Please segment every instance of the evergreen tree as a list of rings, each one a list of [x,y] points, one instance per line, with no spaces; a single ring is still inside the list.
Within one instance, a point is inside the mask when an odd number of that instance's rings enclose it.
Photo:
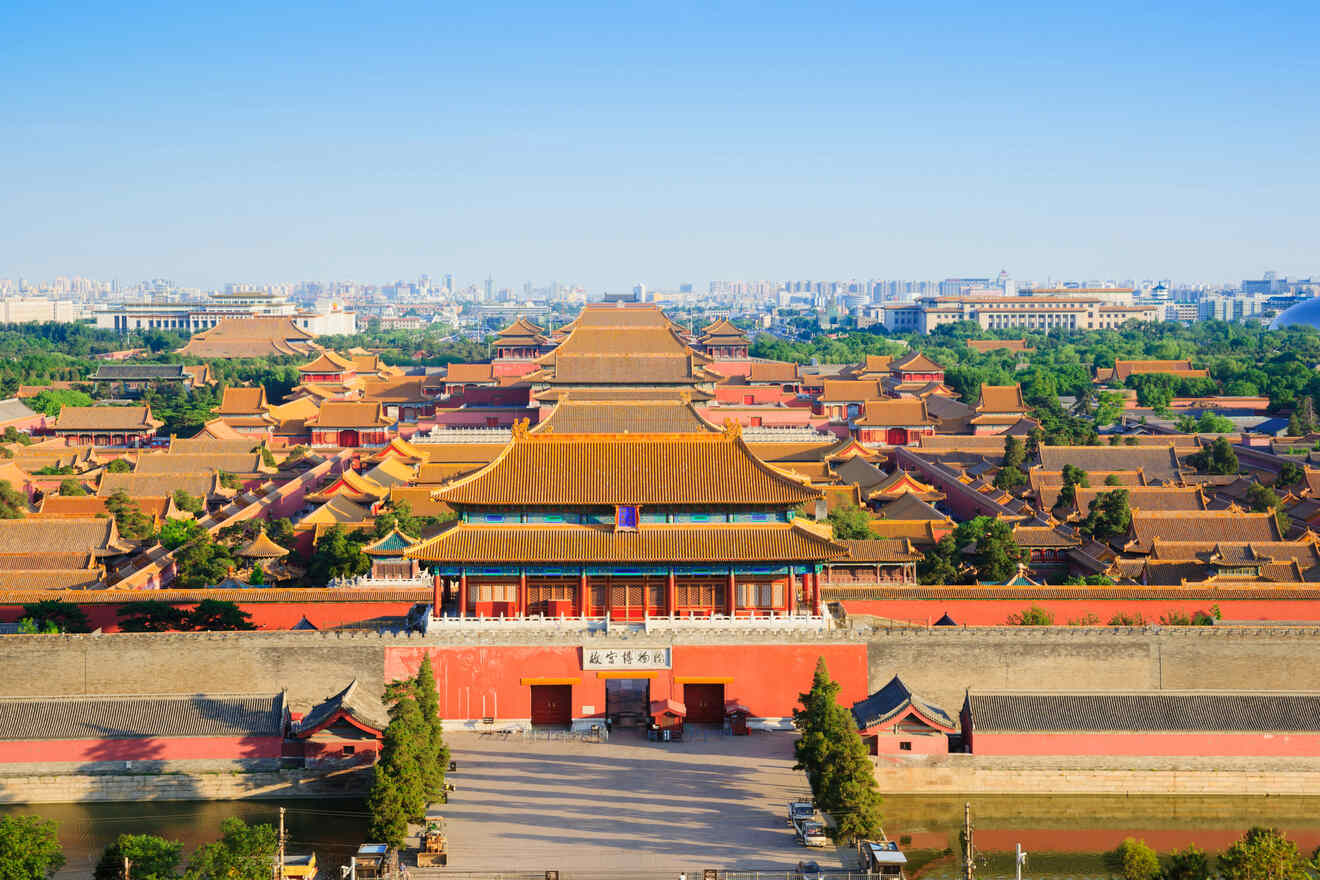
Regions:
[[[43,880],[66,863],[57,834],[55,822],[32,815],[0,816],[0,880]]]
[[[1160,865],[1157,853],[1143,841],[1128,837],[1115,850],[1107,854],[1107,860],[1123,880],[1156,880],[1160,873]]]
[[[1000,582],[1007,581],[1018,573],[1020,564],[1027,557],[1013,538],[1011,525],[1004,520],[985,516],[978,516],[959,525],[953,533],[953,540],[960,549],[974,543],[972,559],[979,580],[987,582]]]
[[[1276,829],[1257,826],[1248,830],[1242,839],[1231,845],[1218,859],[1221,876],[1226,880],[1305,880],[1308,876],[1303,858],[1295,843],[1289,840]]]
[[[1200,471],[1222,475],[1235,474],[1239,472],[1239,465],[1237,457],[1231,443],[1223,437],[1218,437],[1208,447],[1204,447],[1198,452],[1188,456],[1187,461]]]
[[[922,560],[917,563],[918,581],[923,584],[956,584],[962,582],[961,559],[958,546],[952,535],[946,535],[924,553]]]
[[[794,712],[794,723],[801,735],[795,746],[796,768],[805,770],[819,809],[831,814],[835,820],[834,834],[837,841],[876,836],[880,830],[880,799],[874,777],[874,769],[850,710],[838,703],[839,685],[830,677],[824,659],[820,658],[816,666],[811,690],[799,697],[803,708]]]
[[[839,686],[830,677],[823,657],[818,659],[811,689],[798,697],[803,708],[794,710],[792,719],[801,736],[794,746],[796,762],[795,768],[805,771],[814,793],[819,797],[818,779],[829,758],[829,707],[837,701]]]
[[[182,858],[182,843],[147,834],[122,834],[106,848],[94,869],[93,880],[124,880],[123,862],[126,856],[131,862],[130,877],[134,880],[176,880],[178,876],[177,869]]]
[[[1291,487],[1302,481],[1305,475],[1303,469],[1294,462],[1288,461],[1283,463],[1275,483],[1275,487],[1284,488]]]
[[[201,631],[255,631],[256,627],[251,621],[251,614],[242,610],[235,602],[211,599],[204,599],[188,614],[188,623],[191,628]]]
[[[1054,506],[1055,510],[1071,508],[1076,503],[1076,488],[1080,486],[1084,488],[1089,487],[1089,477],[1085,471],[1070,464],[1064,464],[1061,473],[1063,483]]]
[[[1184,850],[1175,851],[1169,855],[1167,864],[1161,872],[1159,880],[1210,880],[1211,872],[1209,861],[1204,851],[1194,845],[1190,845]]]
[[[7,480],[0,480],[0,519],[14,519],[23,518],[28,511],[27,497],[13,488],[12,484]]]
[[[1018,437],[1010,435],[1006,438],[1002,463],[1003,468],[1019,468],[1024,463],[1026,456],[1026,450],[1024,445]]]
[[[277,832],[272,826],[264,824],[249,826],[241,818],[229,817],[222,822],[220,840],[200,847],[194,854],[184,875],[184,880],[269,880],[277,850]]]
[[[415,692],[419,711],[427,729],[427,749],[425,759],[425,776],[428,801],[433,802],[441,798],[444,791],[445,775],[449,760],[449,751],[443,736],[443,724],[439,711],[437,687],[429,654],[424,654],[415,679]]]
[[[66,479],[61,481],[58,490],[58,495],[66,497],[77,497],[86,496],[90,494],[86,488],[80,481],[73,479]]]
[[[1130,496],[1126,489],[1121,488],[1099,493],[1090,503],[1087,515],[1078,528],[1084,536],[1093,537],[1099,541],[1107,541],[1126,534],[1131,524]]]
[[[854,505],[849,504],[841,506],[828,513],[828,519],[832,527],[832,531],[834,539],[871,539],[875,536],[870,527],[871,516],[864,510]]]
[[[47,624],[53,624],[61,633],[87,633],[91,631],[91,624],[85,613],[80,607],[72,603],[53,599],[23,605],[22,617],[33,620],[41,630],[47,629]]]
[[[370,813],[369,836],[397,848],[402,845],[409,822],[424,821],[429,800],[428,783],[434,781],[434,754],[431,750],[431,728],[423,716],[416,694],[417,678],[393,682],[387,686],[384,697],[389,706],[390,721],[384,733],[380,759],[375,767],[375,778],[367,801]]]

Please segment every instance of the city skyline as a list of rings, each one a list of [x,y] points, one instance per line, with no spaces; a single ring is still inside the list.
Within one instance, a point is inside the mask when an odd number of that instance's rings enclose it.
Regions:
[[[642,279],[659,288],[700,277],[941,277],[950,266],[1017,267],[1023,277],[1180,277],[1221,280],[1274,267],[1281,275],[1310,275],[1320,182],[1314,173],[1320,71],[1308,46],[1317,14],[1300,3],[1270,3],[1266,9],[1190,6],[1083,9],[954,6],[937,12],[875,8],[667,7],[663,17],[637,10],[505,6],[456,10],[404,5],[383,16],[291,6],[210,11],[86,10],[72,23],[61,6],[14,10],[6,34],[7,82],[0,106],[12,134],[0,148],[7,207],[0,220],[0,273],[13,276],[167,277],[205,289],[239,278],[409,278],[440,268],[459,277],[572,278],[592,289],[623,290]],[[1270,40],[1251,39],[1268,20]]]

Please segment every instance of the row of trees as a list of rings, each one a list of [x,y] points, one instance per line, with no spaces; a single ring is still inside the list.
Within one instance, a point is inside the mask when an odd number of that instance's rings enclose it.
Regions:
[[[117,610],[121,628],[127,632],[152,632],[192,630],[205,631],[254,630],[250,615],[233,602],[204,598],[192,608],[188,609],[153,600],[126,603]],[[74,603],[58,600],[24,604],[20,624],[24,631],[34,633],[87,633],[92,631],[92,624],[83,609]]]
[[[418,672],[411,678],[394,681],[385,690],[384,699],[389,708],[390,721],[385,730],[381,753],[368,799],[370,818],[368,833],[370,839],[386,843],[394,848],[401,848],[407,835],[409,823],[424,822],[429,804],[442,798],[449,753],[444,741],[435,680],[429,656],[424,654]]]
[[[268,880],[272,876],[278,843],[276,830],[268,824],[248,825],[241,819],[233,817],[223,820],[220,839],[199,847],[183,870],[183,846],[181,842],[146,834],[122,834],[106,848],[93,871],[93,880],[124,880],[124,859],[131,861],[131,880]],[[66,860],[58,836],[56,822],[34,816],[0,816],[0,880],[45,880],[65,865]]]
[[[836,842],[879,837],[881,832],[880,799],[870,757],[858,731],[851,712],[837,701],[840,687],[830,676],[824,658],[819,658],[811,689],[798,697],[803,708],[794,710],[794,724],[801,735],[795,746],[796,768],[806,772],[817,807],[834,818],[832,833]]]
[[[1320,871],[1320,848],[1316,849],[1307,860],[1296,844],[1276,829],[1255,825],[1212,862],[1208,854],[1194,845],[1171,853],[1162,861],[1157,853],[1142,840],[1127,838],[1105,859],[1122,880],[1285,880],[1313,880]]]

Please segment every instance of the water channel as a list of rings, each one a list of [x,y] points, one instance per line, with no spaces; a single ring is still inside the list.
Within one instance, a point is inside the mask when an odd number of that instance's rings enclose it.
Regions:
[[[1194,843],[1212,853],[1223,850],[1255,823],[1280,828],[1309,855],[1320,843],[1320,798],[1097,796],[886,797],[884,802],[885,830],[899,840],[910,857],[915,880],[958,880],[961,866],[951,852],[958,848],[964,801],[972,803],[975,843],[982,856],[977,875],[984,880],[1013,877],[1012,853],[1019,842],[1030,855],[1024,877],[1051,880],[1085,880],[1112,877],[1102,855],[1130,835],[1142,839],[1162,853]],[[234,814],[251,823],[277,822],[278,806],[285,805],[290,852],[316,851],[323,877],[338,878],[338,869],[364,838],[366,818],[362,801],[326,798],[315,800],[0,806],[0,814],[33,813],[58,821],[68,863],[56,877],[60,879],[87,878],[105,846],[121,833],[149,833],[183,841],[186,853],[218,836],[221,820]]]

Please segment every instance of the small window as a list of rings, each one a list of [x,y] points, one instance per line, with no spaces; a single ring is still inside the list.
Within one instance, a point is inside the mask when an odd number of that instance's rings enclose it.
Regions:
[[[356,750],[355,746],[349,745],[344,745],[342,748],[342,754],[347,756],[355,754]]]
[[[912,751],[912,741],[900,741],[899,746],[900,751]]]

